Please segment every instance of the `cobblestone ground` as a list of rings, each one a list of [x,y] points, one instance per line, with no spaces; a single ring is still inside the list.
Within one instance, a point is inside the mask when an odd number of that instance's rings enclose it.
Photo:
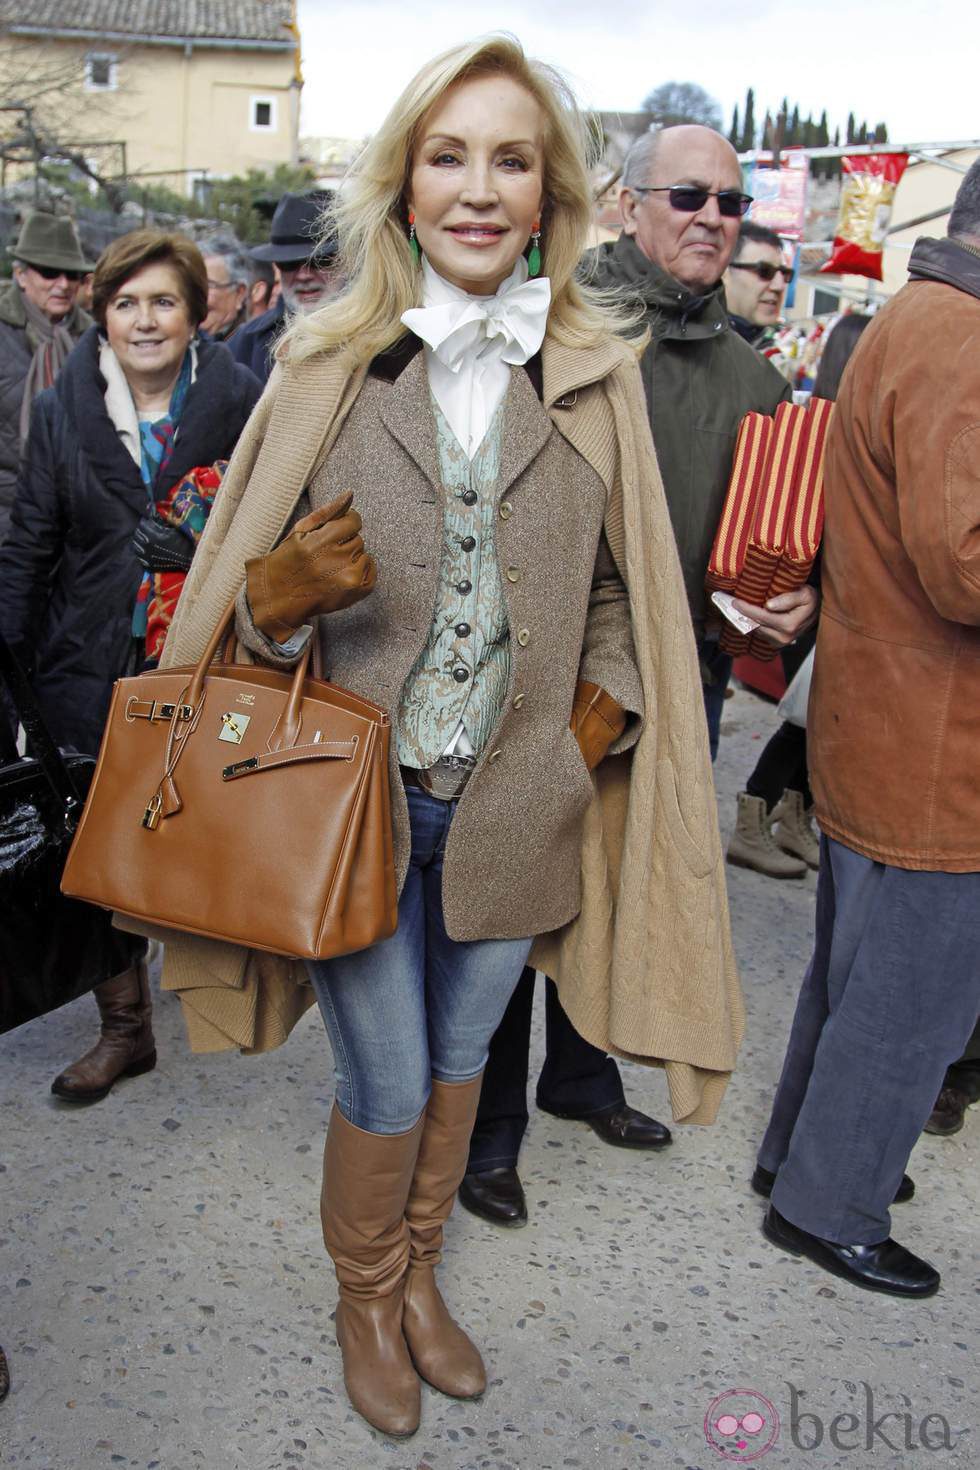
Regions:
[[[481,1403],[455,1403],[425,1389],[422,1428],[409,1444],[382,1440],[351,1413],[338,1382],[332,1274],[320,1243],[317,1204],[321,1147],[332,1091],[328,1049],[318,1019],[310,1015],[284,1050],[264,1058],[192,1058],[183,1041],[176,1001],[161,998],[155,1015],[161,1064],[151,1075],[120,1085],[102,1105],[74,1111],[48,1096],[51,1076],[92,1041],[95,1007],[88,999],[0,1039],[0,1333],[10,1360],[14,1388],[0,1411],[0,1465],[49,1470],[455,1470],[629,1470],[723,1465],[703,1433],[707,1407],[724,1391],[749,1388],[769,1400],[782,1419],[779,1441],[761,1460],[768,1467],[976,1466],[980,1461],[977,1431],[977,1160],[980,1107],[955,1139],[922,1138],[911,1161],[917,1198],[896,1212],[895,1234],[944,1269],[941,1295],[919,1306],[861,1293],[770,1247],[760,1235],[762,1204],[747,1188],[810,943],[815,882],[778,883],[731,869],[729,886],[750,1022],[739,1069],[715,1128],[677,1130],[674,1148],[653,1157],[607,1148],[585,1126],[534,1115],[521,1164],[533,1219],[525,1231],[500,1232],[459,1211],[451,1221],[444,1274],[446,1296],[484,1347],[492,1381]],[[728,703],[717,785],[726,838],[738,789],[775,721],[771,708],[741,691]],[[670,1115],[660,1074],[626,1067],[630,1101],[662,1118]],[[763,1429],[730,1459],[752,1459],[769,1430]]]

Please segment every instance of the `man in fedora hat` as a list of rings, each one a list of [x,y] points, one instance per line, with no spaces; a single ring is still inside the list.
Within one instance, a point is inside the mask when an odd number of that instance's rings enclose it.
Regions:
[[[20,459],[27,436],[33,397],[52,384],[69,352],[92,320],[76,303],[82,278],[94,267],[85,259],[74,225],[69,218],[38,211],[26,216],[13,251],[13,281],[0,287],[0,542],[6,537]]]
[[[273,308],[240,328],[228,345],[236,359],[265,382],[270,374],[274,347],[290,315],[311,313],[338,291],[344,282],[336,263],[338,244],[335,234],[322,239],[320,222],[323,211],[333,198],[332,191],[317,190],[306,194],[283,194],[273,214],[270,243],[251,249],[252,259],[273,263],[278,269],[281,287],[279,300]]]

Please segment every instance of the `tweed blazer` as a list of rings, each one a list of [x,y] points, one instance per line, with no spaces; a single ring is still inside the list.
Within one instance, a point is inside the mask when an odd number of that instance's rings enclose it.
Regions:
[[[556,980],[568,1014],[585,1038],[618,1054],[666,1066],[675,1118],[711,1122],[735,1060],[744,1022],[734,961],[698,667],[680,570],[653,449],[635,354],[613,338],[593,349],[571,349],[546,337],[542,352],[542,403],[519,373],[513,376],[508,407],[523,429],[508,434],[498,486],[501,565],[517,569],[508,609],[516,639],[512,697],[458,808],[447,854],[444,901],[450,932],[461,938],[496,933],[540,935],[535,957]],[[330,674],[364,689],[364,674],[342,638],[344,618],[364,634],[372,617],[394,615],[404,634],[403,647],[391,646],[389,671],[378,662],[369,678],[390,708],[428,630],[432,607],[438,468],[422,358],[404,370],[391,392],[341,351],[277,369],[237,449],[186,584],[164,655],[165,666],[193,662],[244,579],[244,562],[274,547],[308,486],[322,496],[353,487],[370,547],[417,565],[418,584],[403,580],[401,608],[386,609],[382,575],[373,594],[327,630]],[[180,993],[194,1048],[264,1050],[279,1043],[312,999],[299,965],[205,941],[168,937],[163,985]],[[629,592],[635,662],[646,719],[634,750],[610,756],[590,778],[566,729],[575,679],[589,658],[588,623],[596,549],[601,525]],[[408,541],[376,485],[391,485],[392,455],[413,501],[430,501]],[[592,677],[616,692],[624,645],[602,637]],[[570,517],[561,476],[586,497]],[[373,439],[369,461],[358,458]]]
[[[643,714],[641,683],[634,660],[627,593],[613,566],[596,568],[607,496],[600,476],[554,427],[525,371],[514,370],[505,402],[500,467],[494,493],[496,550],[510,631],[511,671],[501,713],[454,814],[445,852],[442,891],[446,930],[455,941],[534,936],[563,926],[580,908],[579,854],[582,819],[593,794],[592,782],[569,724],[577,677],[603,686],[631,715]],[[445,511],[435,426],[423,353],[406,363],[393,353],[371,370],[326,460],[308,482],[308,503],[314,510],[350,490],[363,519],[365,542],[377,562],[377,583],[372,595],[348,609],[317,620],[327,678],[386,708],[395,725],[403,687],[428,639],[437,598]],[[404,881],[412,842],[395,740],[390,747],[395,866],[399,891]],[[270,663],[269,645],[239,613],[238,632],[246,646]],[[617,749],[634,743],[640,721],[631,719]]]

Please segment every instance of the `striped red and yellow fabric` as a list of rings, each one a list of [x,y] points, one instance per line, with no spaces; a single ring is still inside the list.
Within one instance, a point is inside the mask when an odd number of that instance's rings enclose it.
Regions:
[[[758,413],[749,413],[743,419],[739,429],[727,495],[709,563],[707,581],[710,589],[733,591],[743,566],[754,518],[758,486],[766,461],[774,427],[772,417]]]
[[[811,400],[809,407],[781,403],[773,419],[757,414],[748,414],[740,427],[726,501],[711,554],[706,582],[709,589],[731,591],[741,599],[759,606],[778,593],[795,589],[807,581],[823,529],[823,453],[833,405],[825,400]],[[757,632],[747,636],[726,625],[721,636],[721,648],[735,655],[748,651],[763,659],[774,658],[777,648]]]

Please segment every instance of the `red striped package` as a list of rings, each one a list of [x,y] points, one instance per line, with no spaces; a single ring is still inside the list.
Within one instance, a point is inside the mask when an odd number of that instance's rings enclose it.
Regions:
[[[709,562],[707,584],[713,590],[734,591],[744,561],[753,522],[757,483],[767,456],[773,430],[773,420],[769,416],[754,412],[746,415],[739,428],[728,493]]]
[[[819,544],[823,526],[823,454],[833,404],[816,398],[806,407],[782,403],[772,420],[757,414],[748,414],[740,427],[726,501],[711,555],[706,582],[708,589],[732,592],[740,599],[762,607],[771,596],[800,587],[808,578]],[[747,635],[726,624],[721,636],[721,647],[736,656],[748,651],[764,661],[773,658],[779,649],[757,632]]]

